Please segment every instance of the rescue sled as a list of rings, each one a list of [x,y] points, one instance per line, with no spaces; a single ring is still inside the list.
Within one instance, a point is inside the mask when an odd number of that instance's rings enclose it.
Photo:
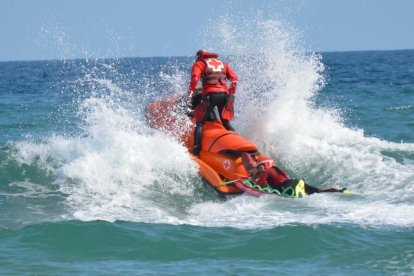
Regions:
[[[215,191],[220,195],[226,196],[247,193],[253,196],[260,196],[266,194],[273,194],[290,196],[294,197],[294,189],[288,189],[282,193],[277,190],[269,188],[263,188],[251,181],[249,174],[242,160],[241,156],[243,152],[251,154],[259,154],[258,150],[256,145],[235,132],[227,130],[215,116],[211,114],[210,119],[204,123],[203,132],[199,157],[192,155],[192,157],[198,164],[200,174]],[[194,119],[191,119],[192,124],[188,127],[188,119],[183,120],[183,105],[176,96],[169,96],[159,101],[153,102],[147,106],[146,114],[149,125],[155,129],[159,129],[165,132],[178,134],[178,138],[187,148],[191,155],[194,139],[193,134],[195,126]]]

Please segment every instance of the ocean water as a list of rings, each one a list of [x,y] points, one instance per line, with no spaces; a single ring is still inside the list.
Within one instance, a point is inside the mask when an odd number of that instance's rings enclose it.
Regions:
[[[293,176],[304,178],[317,187],[349,187],[353,195],[319,194],[296,200],[269,196],[255,198],[241,195],[222,202],[199,178],[196,167],[183,146],[174,137],[150,128],[145,121],[145,107],[149,103],[172,93],[185,93],[193,57],[138,58],[0,62],[0,273],[5,274],[178,274],[306,275],[323,274],[348,275],[412,275],[414,271],[414,57],[414,50],[314,53],[302,47],[289,28],[279,22],[268,21],[236,30],[242,37],[232,34],[232,28],[220,25],[227,39],[220,42],[220,48],[237,54],[224,57],[239,74],[240,82],[237,93],[235,127],[238,132],[255,142],[264,153],[270,155]]]

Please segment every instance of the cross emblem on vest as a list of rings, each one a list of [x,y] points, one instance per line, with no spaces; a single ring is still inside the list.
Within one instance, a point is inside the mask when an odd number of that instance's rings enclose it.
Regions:
[[[207,59],[206,62],[208,68],[212,69],[213,72],[222,72],[222,69],[224,69],[224,65],[223,62],[216,59]]]

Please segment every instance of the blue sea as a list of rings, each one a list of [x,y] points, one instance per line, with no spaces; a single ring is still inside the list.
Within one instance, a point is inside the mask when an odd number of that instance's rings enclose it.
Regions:
[[[169,57],[102,59],[73,59],[0,62],[0,273],[22,275],[91,274],[214,275],[414,275],[414,50],[313,53],[282,35],[290,31],[266,24],[259,39],[252,32],[247,44],[238,43],[233,54],[222,56],[239,75],[234,126],[239,133],[257,144],[261,152],[271,156],[294,177],[301,177],[316,187],[348,187],[353,195],[331,194],[316,194],[299,200],[270,196],[256,198],[243,195],[223,201],[203,183],[186,149],[175,137],[150,128],[145,119],[146,105],[167,95],[186,93],[193,57]],[[222,47],[230,52],[235,39]]]

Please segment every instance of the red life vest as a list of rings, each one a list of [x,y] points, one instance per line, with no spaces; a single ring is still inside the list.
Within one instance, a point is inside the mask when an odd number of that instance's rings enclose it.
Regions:
[[[208,85],[227,85],[227,81],[226,70],[224,63],[220,60],[216,58],[208,58],[206,59],[202,59],[202,60],[205,64],[205,69],[202,75],[202,80],[203,86]]]
[[[257,162],[253,160],[250,154],[246,153],[242,153],[242,161],[244,166],[249,173],[255,183],[263,187],[268,184],[273,188],[280,189],[278,190],[283,190],[282,183],[287,180],[289,180],[288,174],[281,169],[276,166],[274,161],[271,158],[259,155]],[[257,169],[261,164],[265,167],[263,171],[258,172]]]
[[[256,183],[263,187],[266,183],[273,188],[279,189],[280,191],[283,190],[282,183],[287,180],[289,180],[289,178],[288,174],[281,169],[276,166],[274,161],[270,158],[262,156],[260,156],[257,162],[257,167],[261,165],[265,166],[264,172],[256,176],[257,180],[256,179]]]
[[[254,182],[262,187],[266,186],[268,174],[268,167],[270,164],[271,166],[270,161],[274,164],[273,160],[269,158],[265,157],[259,157],[259,158],[258,162],[255,161],[249,153],[243,152],[242,155],[242,162],[244,166],[249,173],[249,174],[253,179]],[[260,165],[262,165],[266,168],[264,170],[258,171],[257,170]]]
[[[201,50],[197,52],[197,61],[193,64],[191,72],[191,78],[189,87],[188,92],[192,94],[195,90],[198,82],[201,78],[203,90],[203,96],[205,96],[209,93],[214,93],[221,92],[228,93],[232,95],[236,93],[237,79],[238,81],[237,75],[226,63],[218,59],[218,55],[215,53],[211,53]],[[228,87],[227,82],[228,80],[230,83],[230,87]]]

